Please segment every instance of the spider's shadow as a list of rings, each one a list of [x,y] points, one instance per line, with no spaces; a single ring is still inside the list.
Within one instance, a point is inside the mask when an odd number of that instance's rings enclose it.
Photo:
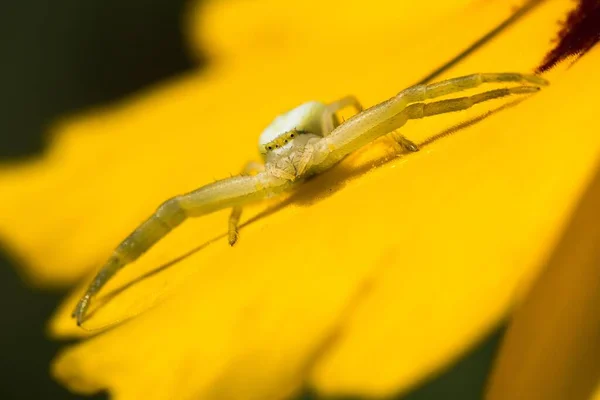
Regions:
[[[308,185],[302,185],[301,190],[296,190],[286,199],[254,216],[239,226],[240,230],[257,221],[281,210],[291,204],[310,205],[318,202],[340,190],[349,182],[360,177],[374,168],[380,167],[392,161],[410,154],[403,153],[399,155],[386,155],[371,161],[357,168],[351,168],[341,165],[335,166],[332,170],[311,179]],[[96,312],[100,308],[114,300],[121,293],[133,286],[164,271],[217,241],[226,238],[228,233],[223,233],[198,246],[151,271],[144,274],[116,289],[98,298],[96,302],[97,306],[88,314],[86,319],[91,318]],[[514,106],[525,99],[517,99],[480,115],[446,129],[418,144],[420,148],[424,148],[441,139],[473,125],[507,108]],[[134,317],[133,316],[117,321],[109,327],[113,327]]]

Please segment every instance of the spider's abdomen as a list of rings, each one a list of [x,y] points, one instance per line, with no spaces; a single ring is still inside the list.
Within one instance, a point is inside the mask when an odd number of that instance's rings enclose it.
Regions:
[[[310,101],[299,106],[286,113],[276,117],[272,123],[263,131],[259,138],[259,149],[262,153],[266,152],[265,146],[271,143],[278,142],[277,139],[280,139],[294,131],[311,133],[317,135],[322,136],[321,127],[323,114],[326,108],[325,104],[315,101]]]

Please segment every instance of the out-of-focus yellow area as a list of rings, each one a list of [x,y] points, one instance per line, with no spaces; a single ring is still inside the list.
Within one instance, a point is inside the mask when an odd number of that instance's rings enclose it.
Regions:
[[[489,382],[488,400],[523,398],[552,400],[573,399],[589,399],[600,378],[600,364],[597,359],[600,352],[600,251],[600,225],[596,223],[600,216],[598,208],[600,201],[600,168],[576,209],[560,241],[556,246],[544,272],[537,280],[526,299],[514,315],[495,364],[495,370]]]
[[[247,208],[239,242],[231,249],[226,241],[227,211],[185,223],[107,285],[84,327],[93,330],[126,320],[123,324],[65,350],[52,366],[55,377],[75,391],[90,392],[107,387],[116,398],[277,399],[309,383],[323,394],[385,395],[406,389],[447,365],[499,322],[536,278],[598,165],[600,145],[595,97],[600,89],[597,73],[600,55],[596,50],[568,69],[560,68],[548,76],[552,85],[527,100],[424,147],[420,152],[395,158],[391,144],[383,138],[285,197]],[[278,114],[310,99],[329,101],[354,93],[366,107],[386,99],[429,73],[514,12],[513,4],[502,1],[439,2],[440,8],[424,2],[369,1],[291,2],[234,0],[208,2],[189,17],[193,49],[202,42],[214,59],[207,69],[161,85],[108,108],[64,121],[55,128],[51,147],[43,158],[19,166],[5,165],[0,170],[1,206],[0,234],[9,251],[22,260],[28,277],[38,285],[68,285],[99,267],[117,244],[166,198],[238,172],[247,160],[257,158],[257,134]],[[560,20],[573,5],[569,0],[548,1],[444,77],[480,72],[532,71],[550,48]],[[507,103],[495,102],[464,113],[409,123],[401,132],[418,144],[450,127]],[[82,335],[69,316],[82,287],[63,304],[49,328],[57,338]]]

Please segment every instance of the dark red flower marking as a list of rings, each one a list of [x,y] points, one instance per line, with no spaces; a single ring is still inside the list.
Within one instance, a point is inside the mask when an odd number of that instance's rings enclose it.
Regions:
[[[562,22],[563,28],[559,31],[555,48],[547,54],[542,64],[537,68],[536,72],[543,72],[548,70],[555,66],[556,64],[570,56],[575,56],[579,58],[592,48],[600,39],[600,0],[578,0],[577,7],[568,14],[566,20]]]

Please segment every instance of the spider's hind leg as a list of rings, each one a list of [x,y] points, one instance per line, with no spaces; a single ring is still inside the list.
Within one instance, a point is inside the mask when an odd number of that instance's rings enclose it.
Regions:
[[[322,117],[322,128],[321,128],[323,136],[326,136],[337,127],[340,123],[336,116],[336,112],[348,107],[353,107],[357,113],[363,112],[363,107],[355,96],[347,96],[342,98],[327,105]]]
[[[420,150],[417,144],[407,138],[396,131],[395,131],[388,135],[388,136],[393,142],[395,146],[398,153],[400,153],[404,150],[411,152],[415,152]]]
[[[228,243],[232,246],[236,243],[239,236],[238,228],[240,217],[241,219],[242,208],[241,206],[237,206],[232,208],[228,223]],[[246,164],[242,171],[241,175],[252,175],[252,174],[264,171],[265,167],[261,164],[257,162],[251,161]]]

